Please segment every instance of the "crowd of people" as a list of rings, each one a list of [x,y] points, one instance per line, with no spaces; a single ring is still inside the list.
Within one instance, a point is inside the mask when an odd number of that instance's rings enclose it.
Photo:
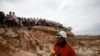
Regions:
[[[9,14],[5,14],[4,12],[0,11],[0,24],[6,24],[8,28],[9,27],[21,27],[34,26],[49,26],[56,27],[63,28],[63,25],[57,22],[48,20],[41,18],[31,18],[19,17],[15,15],[15,12],[11,12],[10,10]]]

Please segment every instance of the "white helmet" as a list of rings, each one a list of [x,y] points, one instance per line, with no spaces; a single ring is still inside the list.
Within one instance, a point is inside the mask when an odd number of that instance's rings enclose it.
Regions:
[[[60,37],[67,38],[66,32],[64,31],[60,31],[59,33],[58,31],[57,37],[62,36]]]

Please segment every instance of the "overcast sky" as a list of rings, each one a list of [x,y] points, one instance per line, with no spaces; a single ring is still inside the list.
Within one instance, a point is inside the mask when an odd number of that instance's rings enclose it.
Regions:
[[[100,0],[0,0],[0,11],[4,11],[6,14],[10,11],[14,11],[15,12],[17,16],[26,17],[44,18],[47,19],[59,22],[65,26],[65,27],[69,27],[69,26],[73,28],[72,32],[74,32],[74,34],[99,34],[100,36]]]

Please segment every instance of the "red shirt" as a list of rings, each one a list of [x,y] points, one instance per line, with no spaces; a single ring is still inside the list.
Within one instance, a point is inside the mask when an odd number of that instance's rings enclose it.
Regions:
[[[60,56],[76,56],[76,54],[74,50],[71,45],[72,44],[67,43],[65,46],[65,47],[56,46],[55,44],[54,49],[55,52],[59,52]]]
[[[11,20],[13,20],[13,16],[11,15],[7,15],[7,20],[13,21]]]

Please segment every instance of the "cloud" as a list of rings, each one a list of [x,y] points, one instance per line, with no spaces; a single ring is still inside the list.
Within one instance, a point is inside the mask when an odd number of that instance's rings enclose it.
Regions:
[[[36,17],[34,18],[39,17],[45,18],[47,19],[56,21],[61,23],[65,26],[68,27],[66,26],[70,26],[74,29],[72,31],[76,34],[82,33],[80,34],[85,34],[86,31],[84,30],[90,30],[86,33],[89,33],[89,35],[91,31],[94,32],[90,34],[95,34],[98,31],[95,31],[89,28],[91,28],[91,27],[95,29],[98,29],[94,27],[98,27],[98,26],[93,27],[95,26],[93,25],[97,25],[100,24],[100,0],[8,0],[10,1],[6,0],[0,0],[0,10],[5,11],[3,12],[8,13],[10,11],[15,11],[17,16],[28,17]]]
[[[99,32],[100,28],[100,23],[98,24],[97,24],[87,29],[77,32],[77,34],[82,34],[83,33],[87,35],[89,34],[90,35],[100,35],[100,30]]]
[[[63,15],[66,15],[67,21],[65,18],[64,22],[65,20],[68,24],[66,25],[69,25],[73,27],[74,29],[74,31],[72,32],[80,31],[91,27],[95,24],[99,22],[100,22],[99,20],[100,18],[99,16],[100,12],[100,6],[99,8],[100,4],[96,4],[99,2],[100,2],[99,0],[91,0],[93,1],[88,0],[90,1],[84,0],[81,1],[77,0],[77,3],[76,1],[72,2],[69,2],[69,4],[65,3],[67,4],[62,7]],[[85,34],[84,32],[83,34]]]

